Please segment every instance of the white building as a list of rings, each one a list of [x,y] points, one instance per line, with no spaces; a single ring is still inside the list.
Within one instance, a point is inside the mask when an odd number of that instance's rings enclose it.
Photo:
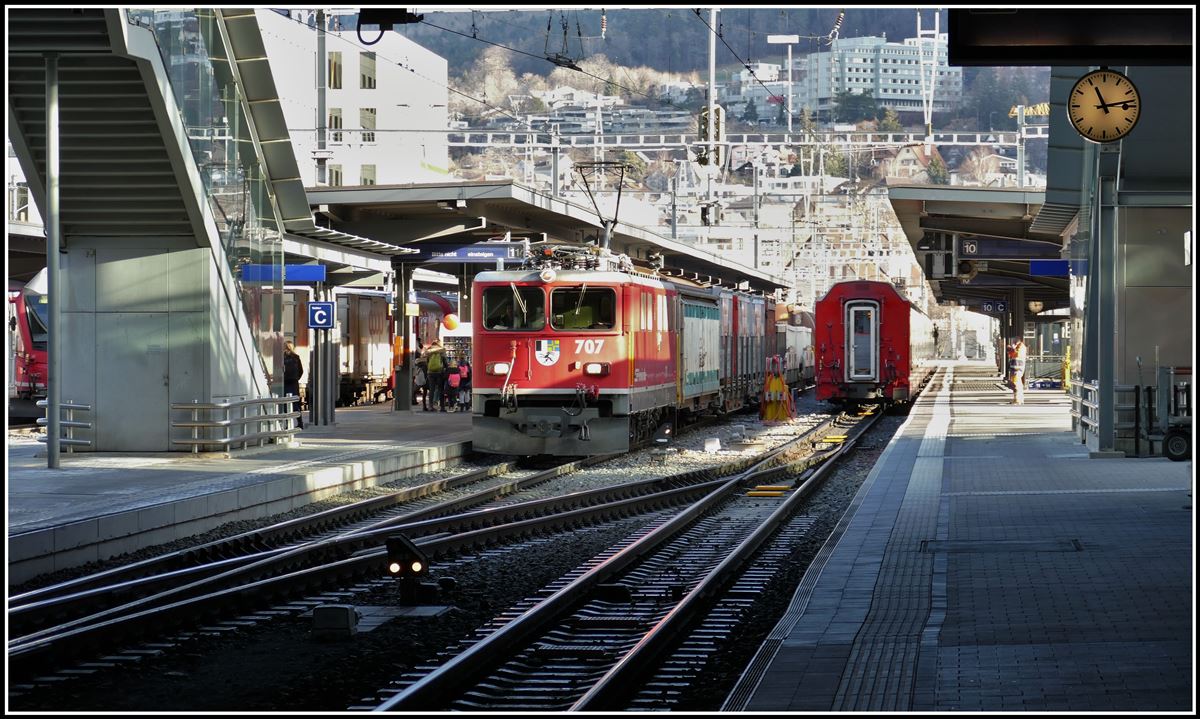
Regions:
[[[901,43],[890,43],[883,37],[861,37],[835,40],[829,50],[809,55],[795,60],[794,78],[797,106],[806,106],[826,119],[834,108],[834,98],[838,93],[847,92],[858,94],[870,92],[881,106],[900,112],[922,112],[921,77],[921,56],[917,38],[910,38]],[[936,54],[933,112],[952,111],[962,103],[962,68],[949,66],[947,59],[948,34],[942,32],[931,46]]]
[[[394,31],[384,32],[379,42],[368,47],[359,44],[353,25],[335,16],[331,16],[325,42],[327,70],[326,113],[327,184],[332,186],[392,184],[447,180],[449,162],[447,140],[448,61]],[[256,13],[305,186],[317,186],[317,120],[314,109],[318,106],[316,74],[317,32],[310,22],[312,11],[291,11],[292,18],[273,10],[259,9]]]

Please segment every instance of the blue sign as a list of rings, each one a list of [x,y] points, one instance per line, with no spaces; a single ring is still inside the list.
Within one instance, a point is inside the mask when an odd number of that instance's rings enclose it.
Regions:
[[[419,250],[417,254],[404,255],[399,259],[404,262],[446,263],[492,263],[498,260],[513,262],[523,261],[526,252],[524,243],[508,242],[490,242],[467,245],[434,245],[423,243],[413,246]]]
[[[336,314],[335,307],[335,303],[331,302],[307,302],[308,318],[308,327],[312,329],[333,329],[335,324]]]
[[[242,281],[251,282],[326,282],[326,266],[319,264],[297,265],[282,265],[249,264],[242,265],[241,274]]]
[[[1030,260],[1030,276],[1069,277],[1069,260],[1059,260]]]
[[[1007,311],[1007,301],[998,301],[995,303],[996,311],[1002,313]]]

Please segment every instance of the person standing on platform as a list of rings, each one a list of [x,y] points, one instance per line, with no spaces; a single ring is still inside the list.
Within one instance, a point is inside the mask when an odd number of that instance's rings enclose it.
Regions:
[[[424,355],[425,348],[421,347],[418,352],[418,357],[415,363],[415,368],[413,376],[413,384],[414,382],[412,405],[418,404],[418,393],[424,410],[428,410],[428,398],[429,394],[427,370]]]
[[[471,411],[471,396],[470,363],[464,358],[459,360],[458,369],[460,377],[460,381],[458,393],[458,406],[461,411]]]
[[[440,339],[434,339],[425,352],[427,379],[430,395],[427,409],[445,411],[443,400],[446,381],[446,355]]]
[[[293,342],[285,341],[283,362],[284,370],[284,395],[293,395],[299,398],[299,383],[304,371],[301,359],[295,351]],[[298,400],[293,404],[293,411],[300,412],[302,403]],[[298,425],[300,429],[304,428],[302,413],[298,420]]]
[[[1016,405],[1024,405],[1024,375],[1027,356],[1027,349],[1022,339],[1018,339],[1011,347],[1009,362],[1014,394],[1012,403]]]

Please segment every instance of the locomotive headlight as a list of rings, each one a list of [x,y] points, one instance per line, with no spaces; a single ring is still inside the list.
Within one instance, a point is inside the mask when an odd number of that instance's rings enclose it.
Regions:
[[[389,573],[394,575],[400,573],[401,569],[400,563],[396,562],[391,562],[388,567]]]
[[[511,366],[509,362],[491,362],[486,365],[486,370],[488,374],[501,376],[506,375],[509,373]]]
[[[556,273],[553,268],[547,267],[540,272],[539,276],[542,281],[546,283],[550,283],[554,281],[556,277]]]
[[[583,369],[586,375],[605,376],[609,374],[610,367],[609,363],[590,362],[584,364]]]

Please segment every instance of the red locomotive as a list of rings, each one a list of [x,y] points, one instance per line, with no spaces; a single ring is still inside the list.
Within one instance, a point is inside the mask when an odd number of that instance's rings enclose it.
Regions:
[[[934,341],[932,322],[889,283],[870,281],[852,281],[835,284],[815,305],[816,330],[814,340],[817,354],[816,399],[848,402],[901,403],[914,399],[933,371]]]
[[[593,247],[547,246],[535,249],[523,269],[480,273],[475,279],[473,293],[473,448],[478,451],[508,454],[590,455],[625,451],[653,436],[657,430],[703,412],[729,412],[758,402],[763,390],[767,358],[785,351],[779,341],[798,341],[802,334],[777,331],[774,299],[738,291],[702,286],[635,270],[630,260]],[[791,355],[803,358],[806,349],[798,346]]]

